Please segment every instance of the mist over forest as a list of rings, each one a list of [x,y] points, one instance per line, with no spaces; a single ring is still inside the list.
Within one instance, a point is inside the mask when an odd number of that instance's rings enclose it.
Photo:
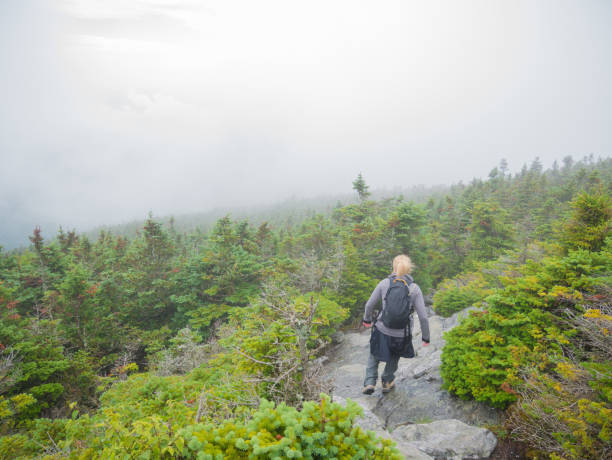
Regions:
[[[48,236],[61,227],[83,231],[99,225],[114,225],[144,219],[151,210],[157,217],[270,205],[295,197],[299,200],[350,194],[350,183],[362,171],[373,191],[471,182],[473,178],[485,179],[502,158],[506,159],[513,174],[539,157],[545,169],[569,155],[579,162],[586,154],[604,158],[612,153],[612,106],[609,1],[473,2],[466,6],[447,1],[407,2],[392,0],[380,8],[343,0],[329,5],[297,5],[275,0],[262,2],[202,0],[150,1],[95,0],[44,2],[29,0],[4,0],[0,11],[0,98],[0,243],[7,248],[29,244],[24,238],[38,224]]]
[[[322,1],[260,0],[1,0],[0,5],[0,460],[180,459],[432,460],[466,458],[498,460],[583,460],[612,458],[612,19],[610,0],[444,0]]]
[[[274,224],[287,223],[298,223],[305,218],[321,213],[329,215],[335,207],[358,202],[357,192],[327,195],[321,190],[317,190],[315,197],[310,198],[294,196],[269,203],[221,207],[202,212],[196,212],[187,214],[173,213],[166,215],[158,215],[152,208],[144,214],[154,216],[166,225],[172,224],[177,231],[190,232],[195,230],[208,231],[220,217],[228,215],[236,219],[248,219],[256,224],[266,221]],[[139,220],[136,216],[120,223],[111,217],[109,221],[84,223],[77,227],[72,227],[64,222],[50,221],[41,221],[33,216],[22,215],[15,221],[7,214],[0,235],[0,244],[7,250],[21,248],[28,245],[28,236],[36,226],[40,228],[45,236],[52,238],[60,228],[86,234],[92,238],[96,238],[101,229],[116,235],[134,237],[144,223],[145,217]],[[455,193],[468,185],[480,182],[481,178],[474,178],[466,183],[461,182],[442,185],[400,185],[393,187],[389,186],[383,189],[372,189],[372,198],[381,199],[399,196],[416,203],[423,203],[432,198],[441,196],[446,193]],[[559,169],[559,164],[574,165],[574,158],[567,156],[561,161],[554,160],[551,169]],[[581,163],[588,165],[595,161],[594,154],[581,158]],[[531,167],[544,168],[537,156],[531,163]],[[493,166],[489,173],[489,177],[498,171],[498,166]],[[522,171],[526,169],[528,164],[523,164]],[[503,159],[503,163],[507,165],[507,160]],[[346,185],[349,190],[350,183]]]
[[[208,231],[221,216],[230,215],[234,218],[246,218],[256,223],[267,221],[272,223],[291,222],[297,223],[305,217],[319,213],[328,214],[339,205],[358,202],[358,195],[353,192],[334,195],[321,195],[311,198],[297,197],[295,196],[266,204],[240,205],[221,207],[206,211],[187,214],[175,213],[167,215],[158,215],[152,208],[141,216],[137,216],[122,222],[112,217],[107,221],[93,221],[74,228],[64,222],[42,221],[33,216],[22,215],[18,221],[10,219],[10,215],[5,218],[0,237],[1,244],[6,250],[22,248],[29,244],[28,236],[36,226],[46,235],[52,238],[60,228],[86,234],[92,238],[96,238],[100,230],[110,231],[112,234],[133,237],[140,228],[149,214],[153,215],[168,226],[171,221],[178,231],[190,232],[198,228],[203,231]],[[400,196],[419,203],[423,202],[433,195],[438,195],[448,190],[449,186],[415,186],[409,187],[399,187],[383,190],[372,190],[372,196],[378,198]],[[350,190],[350,181],[346,188]]]

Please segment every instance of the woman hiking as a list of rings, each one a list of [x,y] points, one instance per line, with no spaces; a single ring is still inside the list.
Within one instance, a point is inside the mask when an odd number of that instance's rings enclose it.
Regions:
[[[395,257],[393,261],[393,274],[379,282],[366,304],[363,325],[367,327],[372,327],[370,342],[370,352],[362,393],[371,395],[375,390],[378,377],[378,366],[380,361],[386,362],[382,378],[382,392],[386,393],[394,388],[396,371],[400,357],[410,358],[414,357],[414,350],[412,344],[411,323],[410,319],[412,311],[416,310],[420,322],[423,345],[428,346],[430,338],[428,319],[423,296],[420,287],[411,279],[412,263],[408,256],[402,254]],[[383,307],[372,325],[372,319],[374,307],[381,301]]]

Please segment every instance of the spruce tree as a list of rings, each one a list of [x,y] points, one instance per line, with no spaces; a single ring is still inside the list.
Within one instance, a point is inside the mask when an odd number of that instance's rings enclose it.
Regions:
[[[352,185],[354,190],[357,191],[360,200],[363,201],[367,199],[370,195],[370,192],[368,191],[369,187],[366,183],[361,173],[359,173],[357,178],[353,181]]]
[[[563,239],[566,248],[580,248],[592,251],[599,251],[603,246],[606,238],[610,232],[610,221],[612,217],[612,201],[609,196],[600,189],[597,193],[590,194],[586,192],[581,193],[570,203],[573,210],[572,216],[564,230]]]

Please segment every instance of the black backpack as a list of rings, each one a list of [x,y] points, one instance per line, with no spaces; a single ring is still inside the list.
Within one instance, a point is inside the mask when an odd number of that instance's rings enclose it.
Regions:
[[[390,285],[385,296],[385,307],[382,313],[381,319],[384,325],[391,329],[405,329],[410,323],[410,318],[413,312],[413,303],[409,291],[409,287],[413,282],[412,278],[408,277],[408,282],[403,278],[398,278],[395,276],[389,276]]]

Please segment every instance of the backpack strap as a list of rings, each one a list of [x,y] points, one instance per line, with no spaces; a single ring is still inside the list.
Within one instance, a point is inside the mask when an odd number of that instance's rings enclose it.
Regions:
[[[388,287],[384,296],[384,300],[386,304],[387,297],[391,288],[392,288],[394,281],[396,281],[397,277],[393,274],[388,277],[389,281],[389,287]]]
[[[414,283],[414,279],[409,275],[405,275],[405,278],[403,277],[400,278],[396,276],[398,275],[392,274],[388,276],[388,279],[392,281],[395,280],[401,280],[407,282],[408,286],[409,285]]]

